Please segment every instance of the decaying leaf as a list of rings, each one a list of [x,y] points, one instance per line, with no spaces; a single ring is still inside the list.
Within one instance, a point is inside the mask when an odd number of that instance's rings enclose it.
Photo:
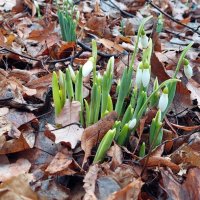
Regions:
[[[73,101],[67,100],[60,114],[58,115],[60,116],[56,116],[55,119],[56,124],[61,124],[63,126],[69,125],[69,124],[77,122],[78,123],[80,119],[80,117],[79,113],[81,110],[81,105],[79,101]]]
[[[117,113],[114,111],[113,111],[103,118],[96,123],[90,126],[84,130],[81,140],[81,146],[85,153],[83,164],[84,164],[89,156],[90,156],[91,150],[103,137],[112,127],[113,126],[115,121],[117,118]]]
[[[24,199],[30,200],[28,199],[35,200],[39,200],[39,198],[37,194],[31,190],[30,186],[29,185],[29,181],[27,177],[27,175],[21,174],[21,175],[14,177],[13,177],[0,185],[0,199],[9,200],[13,199],[18,200],[26,200]]]
[[[108,153],[107,151],[108,156],[112,157],[111,164],[111,168],[114,169],[120,165],[121,163],[122,165],[122,160],[123,156],[121,148],[115,143],[109,150]]]
[[[75,124],[69,126],[63,127],[65,128],[55,129],[52,125],[48,124],[46,126],[48,130],[46,132],[45,130],[45,135],[52,140],[57,144],[61,142],[70,144],[70,145],[72,149],[75,148],[76,145],[81,139],[84,129]]]
[[[99,169],[98,165],[96,164],[91,166],[90,166],[89,170],[85,176],[84,181],[83,179],[84,185],[85,186],[83,186],[86,192],[84,198],[84,200],[97,200],[97,198],[95,194],[95,186],[98,173]]]
[[[200,158],[200,153],[188,145],[185,144],[181,146],[178,150],[171,154],[171,158],[174,163],[178,163],[178,164],[182,163],[182,165],[184,165],[187,169],[187,166],[192,166],[199,167],[200,169],[200,161],[199,156]]]
[[[180,168],[179,165],[176,164],[169,160],[171,159],[167,158],[166,158],[158,156],[150,156],[147,163],[146,164],[147,167],[167,167],[171,168],[174,172],[179,172]],[[142,160],[141,159],[141,164],[143,164],[143,166],[146,160],[146,158]]]
[[[137,200],[138,198],[138,196],[141,190],[142,185],[145,184],[140,180],[142,179],[137,179],[135,180],[131,183],[127,185],[127,186],[111,195],[108,199],[109,200]]]
[[[73,169],[74,166],[73,161],[71,155],[65,153],[65,154],[61,152],[58,152],[45,171],[46,172],[49,174],[54,175],[58,175],[62,176],[65,175],[71,175],[75,174],[75,171]]]
[[[18,159],[16,163],[10,164],[0,164],[0,182],[4,182],[12,178],[21,174],[27,173],[30,170],[31,164],[27,159]]]
[[[163,170],[161,170],[163,185],[168,196],[168,198],[173,199],[179,200],[186,199],[199,199],[200,195],[200,189],[199,191],[200,185],[200,179],[199,175],[200,173],[200,169],[198,168],[192,168],[188,171],[186,180],[181,184],[178,182],[177,181],[170,172]]]

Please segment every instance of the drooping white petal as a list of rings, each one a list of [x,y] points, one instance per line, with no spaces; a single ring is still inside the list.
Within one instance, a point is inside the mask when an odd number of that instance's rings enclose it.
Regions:
[[[184,72],[185,76],[189,79],[193,76],[193,72],[192,67],[188,64],[189,65],[184,65]]]
[[[82,73],[83,77],[85,77],[89,75],[93,69],[93,63],[91,59],[90,59],[83,65],[82,69]]]
[[[135,127],[137,120],[136,122],[136,118],[133,118],[129,123],[129,129],[133,129]]]
[[[142,35],[140,40],[142,48],[145,49],[148,47],[148,42],[149,38],[145,35]]]
[[[149,83],[150,79],[150,70],[148,69],[143,69],[142,76],[142,82],[144,87],[147,87]]]
[[[142,76],[143,72],[142,74],[142,68],[141,70],[138,66],[136,74],[136,84],[138,88],[140,88],[142,81]]]
[[[159,100],[158,107],[161,111],[162,112],[164,112],[166,110],[168,103],[168,94],[164,93],[162,93]]]

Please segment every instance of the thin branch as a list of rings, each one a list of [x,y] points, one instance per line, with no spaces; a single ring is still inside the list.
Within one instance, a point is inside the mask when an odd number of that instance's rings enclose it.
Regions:
[[[165,12],[163,11],[157,6],[153,3],[152,2],[151,0],[146,0],[147,3],[151,5],[151,6],[157,10],[165,16],[169,18],[171,20],[182,26],[187,28],[191,30],[199,35],[200,35],[200,32],[198,32],[199,27],[198,27],[195,29],[189,26],[182,23],[178,20],[175,19],[171,16]]]
[[[107,58],[109,58],[113,56],[116,58],[116,57],[120,57],[118,56],[122,54],[123,53],[115,54],[109,54],[102,52],[98,51],[97,54],[100,56]],[[92,48],[88,46],[80,41],[77,41],[77,44],[82,47],[83,50],[87,51],[92,52]]]

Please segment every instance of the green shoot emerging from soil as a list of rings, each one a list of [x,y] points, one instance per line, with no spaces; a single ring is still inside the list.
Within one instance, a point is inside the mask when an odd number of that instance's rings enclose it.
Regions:
[[[76,40],[76,29],[77,23],[79,19],[79,13],[80,12],[76,11],[76,7],[73,5],[73,1],[65,0],[64,1],[63,7],[58,10],[58,15],[59,23],[61,28],[61,32],[62,38],[64,41],[71,42],[75,42]]]
[[[173,78],[165,81],[159,85],[157,78],[154,80],[153,90],[149,96],[147,94],[149,84],[151,76],[151,66],[150,62],[152,50],[152,40],[148,38],[145,32],[144,27],[145,23],[152,17],[149,17],[143,20],[139,28],[134,51],[131,59],[131,63],[129,67],[125,67],[122,77],[118,82],[115,95],[111,96],[110,91],[113,83],[114,63],[114,57],[111,57],[108,61],[107,67],[103,74],[97,73],[96,71],[97,53],[97,46],[95,40],[92,41],[92,55],[84,65],[76,72],[70,67],[66,70],[66,74],[59,72],[59,79],[54,71],[52,83],[55,111],[56,115],[59,115],[65,102],[66,97],[67,99],[80,101],[81,105],[80,121],[83,126],[87,127],[95,123],[107,114],[114,110],[116,111],[119,117],[115,123],[112,130],[109,130],[105,135],[100,144],[94,159],[94,163],[103,161],[106,153],[112,144],[113,139],[119,145],[123,146],[127,144],[130,135],[135,133],[141,119],[150,108],[157,107],[157,114],[153,119],[150,126],[149,145],[153,148],[161,144],[163,135],[163,124],[162,122],[174,98],[176,89],[176,85],[179,80],[176,77],[181,65],[188,66],[189,64],[185,58],[186,53],[192,45],[192,43],[187,46],[181,55]],[[83,98],[83,77],[92,75],[93,78],[91,90],[91,95],[90,102]],[[142,59],[137,67],[136,74],[133,74],[133,68],[138,50],[139,42],[142,49]],[[140,149],[139,156],[143,157],[145,154],[146,143],[142,143]],[[115,96],[117,99],[115,104],[113,100]],[[133,81],[133,75],[135,75],[135,84]]]

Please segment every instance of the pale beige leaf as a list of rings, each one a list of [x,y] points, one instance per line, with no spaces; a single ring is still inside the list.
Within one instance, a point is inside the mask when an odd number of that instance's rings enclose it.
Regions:
[[[73,101],[71,102],[70,100],[66,100],[66,102],[63,108],[61,114],[60,112],[59,116],[56,116],[55,119],[56,124],[62,124],[60,125],[64,126],[68,125],[72,123],[79,122],[80,116],[79,118],[79,113],[81,110],[81,105],[79,101]]]
[[[10,164],[0,164],[0,182],[3,182],[11,178],[12,177],[17,176],[21,174],[27,173],[29,170],[31,166],[31,163],[26,159],[18,159],[16,163]]]
[[[53,125],[47,124],[47,128],[52,132],[46,134],[53,134],[53,135],[55,138],[55,143],[57,144],[61,142],[69,143],[70,144],[72,149],[75,148],[76,145],[81,139],[84,129],[75,124],[73,125],[67,126],[63,128],[54,130],[56,129],[52,126]],[[51,138],[51,135],[47,135],[47,137]]]

